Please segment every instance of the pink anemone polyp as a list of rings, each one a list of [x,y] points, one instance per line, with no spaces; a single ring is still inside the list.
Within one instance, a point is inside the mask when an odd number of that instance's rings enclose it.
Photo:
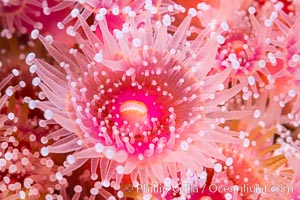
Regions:
[[[216,143],[233,143],[240,142],[236,135],[218,125],[227,120],[249,115],[251,111],[241,111],[233,112],[222,109],[218,106],[236,94],[245,86],[244,82],[238,83],[229,89],[225,89],[223,84],[232,69],[228,69],[213,75],[208,75],[215,63],[215,58],[217,51],[217,41],[213,35],[204,42],[200,33],[195,41],[188,41],[187,36],[191,21],[196,11],[192,9],[173,35],[168,33],[168,27],[171,23],[170,16],[165,16],[161,23],[152,24],[150,11],[138,17],[131,17],[122,30],[115,30],[113,35],[110,31],[105,17],[98,20],[102,41],[92,31],[82,16],[78,15],[79,22],[85,34],[77,34],[79,48],[69,50],[64,48],[54,40],[50,41],[42,36],[38,37],[65,72],[61,71],[39,59],[35,59],[34,63],[37,67],[36,72],[41,81],[39,85],[49,99],[48,101],[34,101],[30,103],[44,111],[48,120],[53,119],[64,128],[49,135],[48,142],[52,139],[59,140],[40,150],[44,156],[50,153],[64,153],[74,151],[73,155],[74,159],[63,170],[58,173],[58,179],[80,167],[91,158],[91,173],[97,178],[97,168],[99,164],[101,179],[105,187],[109,186],[112,179],[117,180],[115,185],[118,189],[124,176],[130,175],[131,182],[146,184],[155,180],[164,181],[164,177],[171,177],[177,182],[179,171],[182,179],[188,167],[200,173],[206,167],[211,168],[215,167],[212,158],[223,160],[227,159],[218,150]],[[49,77],[50,72],[56,75]]]
[[[192,77],[189,79],[184,78],[190,72],[172,57],[169,62],[163,64],[160,60],[165,56],[164,53],[157,51],[149,51],[152,55],[152,60],[145,60],[143,64],[134,64],[122,72],[112,72],[104,68],[101,68],[93,73],[92,77],[83,77],[81,82],[75,84],[85,86],[98,85],[95,87],[90,87],[88,91],[81,90],[73,93],[72,95],[76,102],[73,106],[74,111],[81,115],[87,115],[81,118],[82,125],[87,129],[91,129],[87,133],[93,138],[104,144],[109,145],[113,144],[116,148],[124,150],[130,154],[143,154],[143,156],[151,156],[156,151],[160,152],[167,146],[174,149],[175,139],[180,137],[180,131],[174,131],[189,127],[187,123],[191,117],[199,120],[204,117],[203,111],[193,111],[193,108],[201,106],[200,93],[200,89],[194,90],[191,87],[197,83],[196,79]],[[84,94],[85,98],[78,97]],[[173,68],[177,65],[177,70]]]

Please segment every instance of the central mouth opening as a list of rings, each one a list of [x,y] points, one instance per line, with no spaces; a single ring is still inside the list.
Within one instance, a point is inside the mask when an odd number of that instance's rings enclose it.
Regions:
[[[120,113],[123,118],[129,122],[134,123],[138,122],[142,120],[147,116],[148,110],[147,106],[142,102],[141,101],[133,100],[129,100],[124,102],[123,102],[120,107]]]

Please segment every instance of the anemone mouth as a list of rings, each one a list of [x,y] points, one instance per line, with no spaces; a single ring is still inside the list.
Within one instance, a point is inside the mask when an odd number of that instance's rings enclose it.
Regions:
[[[226,38],[226,42],[221,46],[218,55],[218,59],[223,62],[221,64],[221,69],[222,69],[226,68],[229,63],[232,67],[233,68],[236,75],[242,75],[247,74],[252,71],[257,60],[259,60],[259,55],[260,53],[258,48],[252,49],[251,50],[249,46],[254,46],[248,44],[254,42],[252,41],[251,40],[251,36],[248,36],[244,34],[238,32],[234,32],[230,34],[227,34]]]
[[[122,103],[121,104],[120,109],[119,111],[122,117],[130,123],[135,124],[133,123],[138,123],[145,118],[148,112],[148,108],[147,107],[143,102],[134,100],[129,100]]]
[[[169,59],[166,63],[165,54],[149,50],[150,58],[133,65],[128,63],[128,66],[125,71],[118,72],[109,70],[100,66],[92,73],[93,77],[86,79],[82,79],[82,82],[77,84],[89,89],[82,89],[72,94],[77,99],[87,100],[85,101],[77,101],[74,109],[77,110],[77,116],[82,123],[81,130],[87,130],[91,137],[107,145],[113,145],[120,149],[124,149],[132,154],[144,154],[151,155],[156,151],[162,151],[165,147],[173,148],[176,138],[184,138],[183,131],[192,127],[195,122],[203,117],[203,111],[198,110],[202,103],[199,97],[201,93],[199,87],[195,87],[198,83],[195,77],[191,76],[191,70],[182,66],[173,58]]]
[[[21,0],[23,1],[14,1],[14,3],[8,2],[6,5],[2,0],[0,3],[0,16],[3,17],[12,16],[16,16],[20,14],[23,10],[27,3],[27,1],[25,0]]]

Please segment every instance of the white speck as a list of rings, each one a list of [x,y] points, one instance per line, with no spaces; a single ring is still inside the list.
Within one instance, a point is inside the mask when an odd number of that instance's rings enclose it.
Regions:
[[[107,149],[109,150],[106,150],[105,154],[108,159],[112,159],[114,157],[115,153],[115,151],[111,149]]]
[[[225,43],[225,39],[222,35],[218,35],[217,38],[217,42],[220,44],[224,44]]]
[[[267,78],[270,83],[274,83],[275,81],[274,77],[273,77],[270,75],[268,75]]]
[[[221,24],[221,28],[225,31],[228,31],[229,29],[229,27],[227,23],[226,22],[222,22]]]
[[[264,60],[260,60],[258,63],[258,64],[260,68],[264,68],[266,65],[266,61]]]
[[[135,69],[133,68],[131,68],[126,71],[126,75],[129,76],[133,75],[135,73]]]
[[[256,10],[254,7],[250,7],[249,6],[248,11],[250,14],[255,14]]]
[[[217,172],[221,172],[222,170],[222,165],[219,163],[218,163],[214,165],[214,171]]]
[[[94,60],[99,63],[103,61],[103,57],[102,53],[98,52],[100,53],[96,53],[94,57]]]
[[[174,132],[175,131],[175,127],[174,126],[170,126],[169,129],[170,132]]]
[[[251,86],[255,85],[255,78],[253,76],[249,76],[248,79],[249,86],[250,84]]]
[[[41,150],[41,155],[44,156],[48,156],[49,152],[48,148],[46,147],[42,147]]]
[[[278,13],[273,11],[271,14],[270,19],[270,20],[274,21],[278,16]]]
[[[300,60],[300,56],[298,54],[294,54],[292,57],[292,60],[296,62],[298,62]]]
[[[53,117],[53,112],[51,110],[47,109],[48,110],[45,110],[44,114],[44,118],[48,120],[52,119]]]
[[[35,53],[31,53],[33,52],[29,53],[26,57],[26,61],[25,59],[26,64],[31,65],[33,60],[34,60],[36,56]]]
[[[107,9],[105,8],[100,8],[99,13],[99,14],[104,15],[108,14],[107,13]]]
[[[236,54],[235,53],[231,53],[231,55],[230,53],[228,57],[230,61],[233,61],[237,59]]]
[[[9,113],[8,115],[8,119],[11,120],[13,120],[15,117],[14,113]]]
[[[209,9],[210,7],[207,3],[203,2],[202,3],[198,3],[197,6],[198,9],[201,10],[205,11]]]
[[[235,70],[239,69],[240,65],[240,64],[237,60],[233,60],[232,63],[232,65],[233,69],[237,69]]]
[[[141,40],[137,38],[134,38],[132,42],[133,46],[136,47],[140,47],[141,45]]]
[[[29,108],[33,110],[33,108],[34,110],[36,106],[36,102],[34,100],[30,100],[28,104]]]
[[[150,12],[151,10],[151,14],[153,14],[153,15],[157,13],[157,8],[153,6],[152,5]]]
[[[95,145],[95,151],[99,153],[103,152],[103,150],[104,148],[102,144],[98,143]]]
[[[250,140],[247,138],[246,138],[243,143],[243,147],[247,148],[247,146],[248,148],[250,144]]]
[[[61,30],[64,29],[64,24],[62,22],[58,22],[57,24],[57,28]]]
[[[79,146],[83,144],[83,141],[82,140],[78,140],[77,143]]]
[[[122,191],[118,191],[117,194],[118,199],[119,198],[123,198],[124,197],[124,193]]]
[[[142,198],[142,200],[151,200],[152,194],[144,194]]]
[[[107,187],[109,187],[110,186],[110,182],[106,180],[103,180],[102,182],[102,186]]]
[[[168,11],[171,12],[175,11],[174,10],[174,6],[173,5],[169,5],[168,7]]]
[[[63,177],[61,173],[59,172],[58,171],[55,175],[56,179],[60,181],[60,179],[61,181]]]
[[[187,151],[189,149],[189,145],[186,141],[182,141],[180,145],[180,146],[183,151]]]
[[[195,17],[197,14],[197,12],[195,8],[191,8],[187,11],[189,12],[187,13],[193,17]]]
[[[170,48],[170,54],[174,54],[172,55],[176,54],[177,50],[176,52],[176,49],[172,48],[171,50]]]
[[[119,30],[115,29],[114,32],[117,39],[121,39],[123,36],[123,32]]]
[[[136,15],[137,14],[133,11],[129,11],[128,14],[129,17],[135,17]]]
[[[95,20],[96,19],[98,21],[102,21],[104,19],[104,15],[100,14],[96,14]]]
[[[6,152],[4,156],[5,159],[8,160],[8,161],[12,159],[12,153],[8,152]]]
[[[233,164],[233,160],[230,156],[229,158],[227,158],[225,163],[226,163],[227,166],[231,166]]]
[[[117,166],[116,169],[117,173],[120,174],[124,174],[124,167],[122,166]]]
[[[256,109],[254,112],[253,116],[255,117],[253,118],[259,118],[261,114],[260,110]]]
[[[51,35],[46,35],[45,38],[47,41],[47,42],[51,43],[53,40],[53,36]]]
[[[51,194],[47,194],[45,197],[46,200],[53,200],[53,198]]]
[[[91,188],[90,193],[93,195],[97,195],[99,193],[98,189],[94,188]]]
[[[75,36],[76,35],[76,31],[75,31],[73,26],[68,26],[66,30],[66,33],[71,36]]]
[[[17,170],[17,166],[15,164],[11,164],[9,167],[9,173],[11,174],[16,172]]]
[[[281,10],[284,6],[285,5],[281,2],[277,2],[279,3],[276,3],[274,7],[275,9],[275,11],[277,11]]]
[[[26,85],[27,84],[23,81],[20,81],[19,84],[21,88],[24,88]]]
[[[270,27],[272,25],[272,21],[268,19],[267,18],[264,22],[264,24],[266,27]]]
[[[74,188],[74,190],[76,193],[80,193],[82,191],[82,187],[80,185],[76,185]]]
[[[47,6],[44,7],[43,5],[43,13],[46,15],[50,15],[51,12],[49,7]]]
[[[26,197],[26,193],[24,191],[20,191],[19,194],[20,199],[25,199]]]
[[[111,10],[113,15],[119,15],[120,11],[119,7],[117,5],[113,7],[112,8]]]
[[[232,194],[230,193],[226,193],[225,195],[225,199],[227,200],[231,200],[232,198]]]
[[[13,87],[11,86],[7,88],[5,92],[8,97],[9,95],[9,97],[13,95],[14,91]]]
[[[164,15],[162,21],[163,25],[168,26],[172,25],[171,24],[171,19],[170,15]]]
[[[276,64],[276,56],[275,58],[274,54],[270,53],[267,54],[269,55],[267,55],[269,59],[269,60],[272,64]]]
[[[38,86],[40,84],[41,80],[39,77],[35,77],[32,81],[32,85],[34,86]]]
[[[37,66],[34,64],[30,66],[29,71],[31,74],[35,73],[37,69]]]
[[[39,30],[35,29],[33,31],[32,29],[31,35],[32,39],[37,39],[39,35]]]
[[[202,130],[200,131],[199,131],[198,135],[199,133],[199,136],[203,137],[205,134],[206,133]]]
[[[291,97],[295,97],[296,95],[296,91],[292,89],[288,91],[289,96]]]
[[[75,8],[71,11],[71,16],[72,18],[76,18],[77,17],[79,13],[79,9]]]

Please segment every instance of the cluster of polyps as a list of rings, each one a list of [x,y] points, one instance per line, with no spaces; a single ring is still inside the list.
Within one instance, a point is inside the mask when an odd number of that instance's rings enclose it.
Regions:
[[[8,7],[17,6],[13,15],[15,20],[8,30],[4,22],[2,35],[7,37],[16,32],[27,33],[20,21],[21,14],[28,11],[30,18],[24,17],[29,25],[37,25],[30,35],[36,41],[28,43],[28,47],[37,48],[33,43],[41,41],[48,53],[57,63],[50,60],[44,55],[29,53],[27,57],[20,54],[16,62],[6,57],[4,48],[0,49],[1,94],[0,103],[0,125],[1,137],[0,166],[3,173],[0,189],[4,193],[0,197],[13,199],[22,198],[71,199],[90,198],[118,199],[135,198],[196,199],[214,198],[237,199],[255,198],[282,199],[278,193],[243,191],[232,193],[221,190],[211,195],[209,183],[226,187],[249,185],[275,185],[285,187],[299,184],[299,176],[293,160],[298,154],[297,127],[299,123],[300,98],[299,93],[299,46],[298,42],[299,22],[296,3],[292,3],[295,7],[289,15],[284,12],[283,2],[232,1],[233,6],[224,0],[208,4],[202,2],[183,7],[171,1],[76,1],[44,2],[28,1],[3,1],[0,5]],[[49,18],[55,13],[62,16],[62,21],[52,17],[55,28],[66,30],[66,40],[71,40],[71,48],[63,46],[67,42],[56,35],[47,35],[33,19],[36,12],[31,9],[32,5],[39,7]],[[12,40],[8,40],[12,47],[11,52],[16,52],[17,43],[25,44],[26,37],[17,34]],[[149,185],[153,187],[156,183],[162,187],[158,193],[147,189]],[[50,176],[37,176],[35,169],[40,169]],[[139,188],[143,186],[144,190],[128,191],[127,185]],[[31,66],[27,69],[20,65],[20,60]],[[70,11],[66,17],[56,11]],[[24,96],[29,87],[34,94]],[[7,21],[9,12],[1,17]],[[187,11],[178,17],[177,12]],[[165,186],[173,189],[162,191]],[[283,193],[289,197],[298,195]],[[28,76],[34,79],[28,83]]]
[[[286,107],[285,108],[288,114],[283,116],[286,118],[296,126],[299,126],[299,117],[300,119],[299,110],[300,106],[299,87],[300,60],[299,49],[299,30],[300,30],[298,13],[288,15],[280,9],[284,6],[278,3],[278,4],[275,8],[274,14],[276,17],[274,20],[273,25],[274,27],[270,35],[270,39],[268,40],[270,48],[270,54],[275,63],[277,67],[276,73],[272,77],[272,79],[276,79],[280,83],[284,82],[289,88],[288,94],[282,95],[280,99],[282,107]],[[278,86],[279,89],[284,86]]]
[[[25,85],[24,81],[15,86],[8,86],[8,83],[11,82],[14,77],[19,75],[17,70],[13,69],[12,73],[7,75],[0,83],[0,91],[3,92],[0,101],[0,108],[1,112],[0,119],[0,181],[0,199],[37,199],[51,191],[53,192],[56,183],[55,174],[56,170],[52,159],[41,157],[38,149],[30,148],[36,145],[30,145],[31,142],[36,142],[37,136],[33,134],[34,128],[32,121],[27,119],[27,105],[23,104],[23,107],[17,107],[21,104],[14,104],[17,100],[14,98],[15,92],[19,91]]]
[[[285,188],[287,193],[292,193],[291,181],[293,176],[293,171],[285,166],[289,160],[282,154],[271,153],[278,150],[282,147],[280,144],[271,144],[275,134],[280,134],[283,132],[281,126],[275,122],[279,117],[279,115],[270,117],[268,116],[273,110],[277,110],[280,106],[272,103],[268,105],[266,101],[267,92],[262,92],[259,103],[261,105],[257,105],[257,101],[253,103],[252,107],[263,112],[255,115],[251,118],[246,118],[238,122],[232,122],[229,126],[236,131],[242,131],[244,136],[246,139],[243,144],[237,145],[225,145],[222,147],[222,151],[225,156],[232,158],[232,162],[223,164],[225,170],[215,176],[213,182],[218,185],[226,185],[231,187],[236,186],[246,186],[237,193],[243,198],[255,198],[278,199],[282,198],[281,194],[269,192],[270,185],[274,185],[277,187]],[[262,187],[269,188],[263,191],[254,193],[248,189],[252,188],[256,185]],[[232,197],[237,194],[232,193],[230,194],[226,194]]]

